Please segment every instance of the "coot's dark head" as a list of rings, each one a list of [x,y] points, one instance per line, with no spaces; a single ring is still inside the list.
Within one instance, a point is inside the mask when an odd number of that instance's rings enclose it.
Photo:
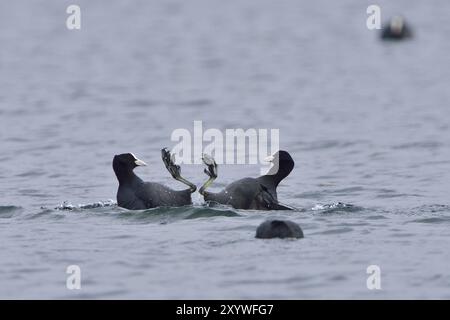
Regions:
[[[132,175],[132,170],[138,166],[146,166],[145,162],[137,158],[131,153],[124,153],[126,154],[115,155],[113,159],[113,169],[116,174],[117,178],[121,181],[125,180]]]
[[[272,165],[267,175],[272,175],[278,178],[279,182],[280,181],[290,174],[293,169],[295,164],[294,161],[288,152],[283,150],[281,150],[276,152],[271,156],[265,159],[273,164]]]
[[[388,24],[383,27],[383,30],[381,35],[382,39],[391,40],[400,40],[406,38],[408,38],[412,36],[412,34],[411,30],[409,26],[405,21],[405,19],[401,16],[395,16],[390,19],[390,20]]]
[[[269,220],[262,223],[257,229],[256,234],[256,238],[266,239],[275,238],[304,238],[303,232],[299,225],[291,221],[285,220]]]

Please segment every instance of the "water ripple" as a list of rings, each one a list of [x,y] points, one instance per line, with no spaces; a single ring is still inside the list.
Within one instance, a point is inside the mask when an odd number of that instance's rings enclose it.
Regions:
[[[422,223],[436,224],[445,223],[449,223],[450,221],[450,217],[448,216],[444,217],[430,217],[428,218],[416,219],[409,222]]]
[[[337,203],[321,205],[319,204],[315,205],[311,210],[313,211],[317,211],[318,213],[325,214],[342,213],[359,212],[364,210],[364,208],[350,204],[343,203],[341,202],[337,202]]]
[[[0,218],[11,218],[16,213],[22,211],[22,207],[14,206],[0,206]]]

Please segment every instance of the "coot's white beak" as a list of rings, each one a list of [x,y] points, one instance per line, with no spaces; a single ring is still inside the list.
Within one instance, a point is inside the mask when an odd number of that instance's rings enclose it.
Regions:
[[[135,165],[138,166],[147,166],[147,165],[144,161],[137,159],[135,161]]]
[[[274,161],[275,157],[272,155],[267,157],[264,159],[265,162],[269,162],[270,163]]]

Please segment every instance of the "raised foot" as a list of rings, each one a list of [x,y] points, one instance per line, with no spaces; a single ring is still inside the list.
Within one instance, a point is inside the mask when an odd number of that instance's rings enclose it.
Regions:
[[[171,154],[169,150],[167,148],[163,148],[161,151],[162,159],[167,169],[172,176],[173,178],[177,179],[181,177],[181,168],[179,165],[175,164],[175,154]]]
[[[210,178],[214,179],[217,178],[217,165],[213,157],[210,156],[206,154],[202,154],[202,159],[203,163],[208,167],[204,169],[205,174],[207,174]]]

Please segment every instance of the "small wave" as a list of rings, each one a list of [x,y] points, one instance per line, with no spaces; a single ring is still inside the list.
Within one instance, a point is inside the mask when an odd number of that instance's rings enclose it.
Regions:
[[[44,218],[47,218],[53,220],[59,220],[65,218],[64,214],[55,211],[51,209],[49,209],[42,207],[40,212],[29,214],[23,216],[22,219],[29,220]]]
[[[443,145],[442,143],[434,141],[416,141],[418,142],[413,142],[396,145],[392,146],[392,149],[401,149],[399,150],[406,149],[436,149],[442,147]]]
[[[312,211],[316,211],[320,213],[326,214],[339,213],[343,213],[358,212],[364,210],[364,208],[350,204],[343,203],[341,202],[336,202],[338,203],[328,204],[323,204],[325,205],[318,204],[311,208]]]
[[[337,189],[324,189],[313,191],[308,191],[300,193],[295,195],[296,198],[303,199],[319,199],[327,197],[331,195],[339,197],[340,196],[358,195],[366,190],[365,188],[358,186],[354,186],[356,187],[352,187]],[[327,184],[322,184],[322,186],[330,186]],[[329,177],[324,177],[324,179],[329,179]]]
[[[22,211],[22,207],[14,206],[10,205],[12,206],[0,206],[0,218],[10,218],[16,213],[20,211]]]
[[[385,193],[383,194],[379,194],[375,197],[377,198],[384,199],[395,198],[397,198],[402,197],[400,198],[411,197],[423,197],[422,195],[418,194],[414,194],[396,193]]]
[[[68,217],[73,216],[72,213],[79,213],[83,212],[87,215],[105,215],[110,213],[121,212],[116,210],[110,210],[115,208],[120,209],[115,202],[111,200],[97,202],[90,204],[86,204],[72,205],[70,202],[66,201],[54,208],[40,207],[40,211],[26,214],[20,218],[27,219],[33,219],[46,218],[52,220],[59,220]]]
[[[68,211],[79,209],[89,209],[98,208],[109,207],[113,207],[117,206],[117,203],[112,200],[109,200],[105,201],[101,201],[90,204],[85,204],[73,205],[69,202],[65,200],[62,204],[57,207],[55,207],[55,210],[70,210]]]
[[[366,217],[367,220],[380,220],[389,219],[386,216],[379,214],[375,215],[374,215]]]
[[[216,208],[214,209],[210,208],[205,207],[201,208],[196,208],[185,218],[188,219],[192,219],[206,217],[213,217],[220,216],[231,217],[240,216],[239,214],[234,211],[230,209]]]
[[[355,229],[348,227],[342,227],[340,228],[330,229],[314,233],[311,233],[311,235],[328,235],[345,233],[353,231]]]
[[[18,177],[28,178],[31,177],[36,177],[41,176],[45,174],[45,171],[41,170],[31,170],[33,171],[28,171],[15,175]]]
[[[433,204],[429,205],[423,205],[419,207],[414,208],[413,210],[414,212],[423,213],[446,213],[450,212],[450,206],[448,205],[436,204]]]
[[[450,210],[450,206],[442,204],[427,204],[423,205],[409,209],[398,209],[394,211],[395,214],[408,216],[412,219],[407,222],[428,223],[444,223],[450,221],[450,215],[449,217]]]
[[[329,140],[323,140],[319,141],[315,141],[311,143],[306,144],[305,143],[301,149],[310,151],[327,149],[334,148],[346,148],[358,145],[359,144],[363,144],[367,145],[368,141],[362,140],[349,141]]]
[[[205,206],[185,206],[183,207],[161,207],[144,210],[128,210],[123,212],[118,215],[119,218],[124,218],[128,220],[147,222],[159,222],[165,224],[176,220],[191,219],[203,218],[220,217],[218,216],[230,217],[241,216],[236,212],[228,208],[213,208]]]
[[[446,216],[448,217],[432,217],[428,218],[416,219],[409,222],[422,223],[436,224],[445,223],[449,223],[450,221],[450,217]]]
[[[173,221],[187,219],[207,218],[223,216],[224,217],[230,217],[241,216],[234,210],[227,206],[217,206],[211,207],[207,204],[201,205],[192,205],[180,207],[160,207],[143,210],[129,210],[117,206],[117,203],[111,200],[101,201],[89,204],[82,204],[74,205],[67,201],[52,209],[41,207],[41,211],[25,217],[27,219],[33,219],[43,217],[55,219],[60,219],[66,217],[70,217],[72,213],[77,213],[77,217],[81,213],[85,216],[100,215],[142,223],[158,223],[165,224]]]

